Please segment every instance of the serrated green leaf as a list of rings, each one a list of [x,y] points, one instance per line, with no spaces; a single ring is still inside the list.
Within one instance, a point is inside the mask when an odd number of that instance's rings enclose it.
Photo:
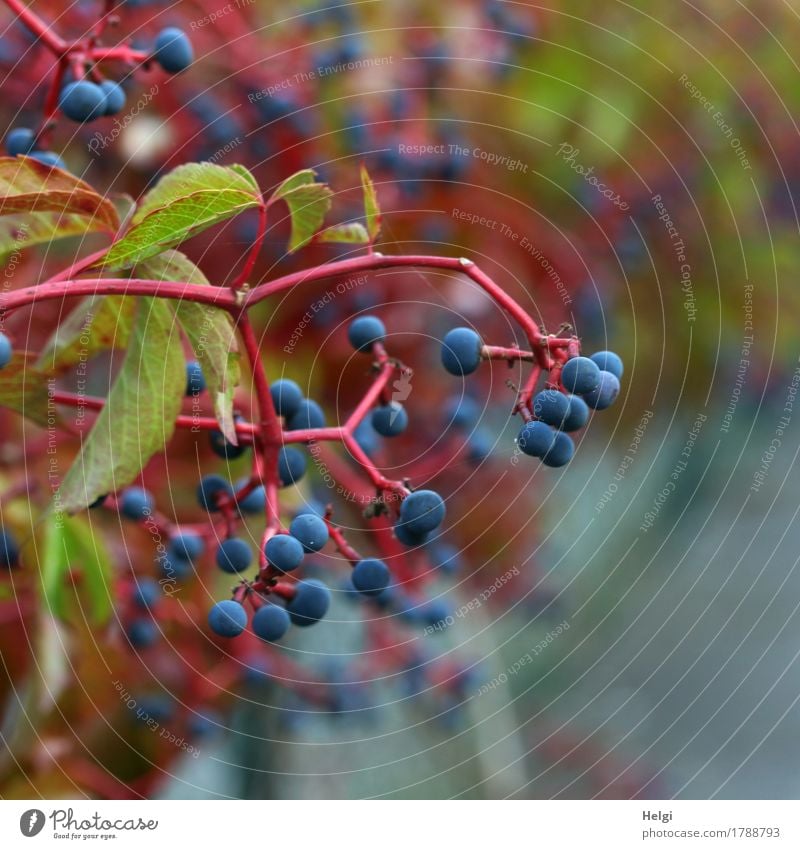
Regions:
[[[323,230],[317,234],[314,241],[325,242],[345,243],[358,244],[369,244],[370,238],[364,226],[358,222],[351,223],[334,225]]]
[[[178,301],[174,305],[176,315],[203,369],[216,418],[225,437],[234,444],[238,444],[233,420],[233,395],[240,378],[240,367],[238,349],[233,321],[228,313],[213,306],[186,301]],[[176,280],[202,285],[210,285],[200,269],[184,255],[176,251],[168,251],[139,265],[139,272],[153,279]]]
[[[255,178],[249,170],[244,166],[240,164],[233,164],[228,167],[248,182],[255,192],[260,195],[260,188]]]
[[[295,251],[311,240],[320,228],[331,205],[332,191],[324,184],[315,182],[315,174],[311,169],[298,172],[285,180],[276,190],[270,198],[270,204],[280,199],[288,204],[291,220],[291,230],[289,252]]]
[[[375,242],[380,232],[381,226],[381,213],[374,185],[365,166],[362,165],[360,170],[363,193],[366,224],[366,228],[369,235],[370,242]]]
[[[115,296],[91,296],[81,301],[65,320],[61,322],[43,348],[36,364],[37,368],[53,371],[60,371],[86,361],[100,352],[114,348],[126,348],[136,310],[136,298],[132,296]]]
[[[152,298],[139,298],[135,319],[124,361],[104,406],[60,488],[57,502],[60,509],[69,513],[84,508],[102,494],[115,491],[131,483],[150,459],[161,450],[173,433],[186,387],[185,363],[179,334],[172,310],[165,301]]]
[[[36,368],[34,355],[23,352],[15,352],[9,364],[0,371],[0,405],[19,413],[45,428],[52,425],[63,427],[63,422],[51,401],[48,382],[49,375]]]

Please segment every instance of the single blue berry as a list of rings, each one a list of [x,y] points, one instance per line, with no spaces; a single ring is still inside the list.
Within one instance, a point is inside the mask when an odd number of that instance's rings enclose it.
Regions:
[[[400,543],[408,547],[417,547],[426,543],[430,536],[430,532],[426,532],[418,534],[412,532],[406,524],[399,522],[394,527],[394,532],[395,536]]]
[[[33,159],[49,167],[56,167],[62,170],[68,170],[66,164],[58,155],[51,151],[38,151],[33,151],[28,155]]]
[[[388,566],[381,560],[373,558],[366,558],[358,562],[353,569],[351,578],[353,586],[361,593],[368,596],[376,596],[383,592],[389,585],[391,576]]]
[[[316,552],[322,549],[329,539],[329,532],[325,520],[313,514],[302,514],[294,518],[290,525],[290,534],[300,542],[306,552]]]
[[[242,604],[233,600],[225,600],[215,604],[208,613],[208,624],[212,631],[219,636],[232,638],[241,634],[247,626],[247,614]]]
[[[297,483],[304,476],[307,466],[307,461],[303,452],[292,446],[287,446],[280,449],[278,457],[278,473],[281,485],[285,487]]]
[[[198,534],[192,531],[184,531],[173,536],[168,543],[167,550],[170,555],[186,562],[191,562],[201,557],[204,552],[205,546],[202,537]]]
[[[590,410],[584,399],[576,395],[568,395],[569,408],[560,428],[566,432],[571,432],[579,430],[587,424],[590,414]]]
[[[431,543],[426,550],[433,568],[439,569],[445,574],[451,574],[462,569],[463,561],[459,549],[455,546],[449,543],[436,540]]]
[[[121,85],[111,80],[104,80],[99,85],[106,99],[105,108],[105,116],[112,116],[118,113],[124,108],[126,100],[125,92]]]
[[[400,524],[404,525],[410,533],[419,536],[434,530],[443,522],[445,515],[445,503],[439,494],[431,490],[420,490],[410,494],[403,500],[400,510]]]
[[[291,623],[290,615],[284,608],[274,604],[264,604],[254,615],[252,621],[252,628],[254,633],[263,640],[273,642],[281,639],[287,632]]]
[[[398,402],[392,401],[387,405],[377,408],[372,412],[371,419],[372,426],[377,433],[385,437],[392,437],[400,434],[407,428],[408,422],[408,415],[403,405]]]
[[[238,502],[240,511],[247,514],[260,514],[264,512],[266,504],[266,493],[263,485],[259,485],[252,490],[242,499]],[[236,489],[240,491],[248,484],[248,479],[244,478],[237,482]]]
[[[185,580],[193,573],[193,569],[191,561],[182,559],[169,552],[169,548],[166,553],[157,558],[158,565],[161,578],[166,583]]]
[[[150,578],[142,578],[137,583],[133,595],[133,601],[136,606],[143,609],[149,609],[155,607],[162,598],[162,594],[160,586],[157,581]]]
[[[11,361],[13,355],[13,351],[11,343],[8,337],[4,333],[0,332],[0,369],[6,367]]]
[[[189,361],[186,366],[187,383],[185,395],[189,397],[197,395],[203,392],[206,388],[206,383],[202,368],[198,361]]]
[[[210,512],[217,512],[219,509],[218,503],[221,498],[233,498],[233,488],[230,482],[218,475],[211,474],[202,478],[197,488],[197,499],[201,507]]]
[[[283,572],[290,572],[296,569],[302,562],[304,555],[304,550],[300,541],[290,534],[279,534],[270,538],[265,546],[265,554],[268,561],[271,565]]]
[[[323,583],[314,579],[310,579],[298,583],[295,596],[286,607],[293,624],[302,627],[313,625],[324,617],[329,608],[331,599],[329,590]]]
[[[294,513],[294,516],[309,514],[324,518],[326,511],[326,505],[322,502],[316,499],[312,498],[296,509]]]
[[[62,112],[70,119],[80,123],[92,121],[103,116],[106,108],[106,96],[100,86],[88,80],[81,80],[67,84],[62,91],[59,100],[59,106]]]
[[[286,425],[287,429],[292,430],[319,428],[325,427],[326,422],[324,413],[318,403],[309,399],[302,399],[296,413],[287,421]]]
[[[147,648],[151,646],[158,640],[160,633],[158,627],[152,619],[138,619],[131,622],[127,629],[127,635],[130,642],[134,648],[141,649]]]
[[[10,156],[24,155],[30,153],[34,146],[35,134],[33,130],[23,127],[13,128],[6,136],[5,141],[6,152]]]
[[[467,442],[467,456],[470,461],[474,463],[482,463],[490,456],[494,446],[494,440],[493,436],[483,429],[479,429],[471,433]]]
[[[452,615],[452,609],[450,604],[444,599],[438,598],[427,601],[419,610],[417,614],[427,626],[441,630],[448,626],[448,620]]]
[[[555,431],[542,421],[532,421],[523,425],[517,438],[517,442],[521,451],[527,455],[542,458],[552,448],[555,441]]]
[[[445,414],[445,421],[450,425],[460,430],[472,430],[480,419],[481,413],[481,407],[476,401],[467,396],[456,396],[451,398],[446,402],[444,410]]]
[[[282,379],[275,382],[271,385],[270,392],[273,403],[276,413],[286,419],[290,419],[299,411],[301,403],[303,399],[303,394],[298,384],[292,380],[286,379]]]
[[[584,399],[588,406],[596,410],[604,410],[611,406],[618,396],[620,389],[620,383],[618,378],[610,372],[606,371],[600,371],[600,382],[597,388],[591,392],[584,395]]]
[[[543,464],[552,467],[560,467],[566,465],[572,458],[575,450],[573,440],[565,433],[558,431],[555,435],[554,443],[542,459]]]
[[[147,490],[137,487],[132,487],[123,491],[120,501],[120,511],[125,517],[135,521],[141,521],[152,513],[154,505],[153,497]]]
[[[238,458],[246,452],[249,446],[241,442],[236,446],[227,439],[220,430],[213,430],[209,432],[209,443],[212,450],[218,457],[228,460],[233,460]],[[241,421],[242,416],[234,416],[235,421]]]
[[[154,58],[163,69],[170,73],[177,73],[186,69],[192,62],[194,57],[191,43],[186,35],[181,29],[174,27],[168,27],[161,31],[156,38],[154,49]]]
[[[569,411],[569,402],[567,396],[555,389],[545,389],[533,397],[533,413],[541,421],[554,427],[560,427]]]
[[[357,318],[351,323],[348,329],[348,339],[357,352],[370,353],[374,342],[382,342],[385,338],[386,331],[383,322],[375,316],[365,315]]]
[[[218,567],[223,571],[230,574],[236,574],[248,569],[252,561],[252,552],[250,546],[242,539],[235,537],[230,537],[222,542],[217,549],[216,560]]]
[[[371,421],[368,418],[361,421],[354,431],[353,435],[356,442],[368,457],[372,458],[378,451],[381,443],[378,435],[375,430]]]
[[[19,558],[19,546],[13,534],[5,529],[0,529],[0,566],[10,568],[18,564]]]
[[[567,391],[578,394],[582,394],[592,391],[598,386],[600,378],[600,370],[595,362],[586,357],[578,356],[569,360],[563,365],[561,375],[561,383]]]
[[[468,375],[478,368],[481,359],[482,339],[473,329],[461,327],[449,331],[444,338],[442,345],[441,358],[444,368],[451,374],[458,376]]]
[[[624,370],[623,360],[617,354],[611,351],[601,351],[592,355],[590,359],[595,362],[600,370],[612,373],[620,381]]]

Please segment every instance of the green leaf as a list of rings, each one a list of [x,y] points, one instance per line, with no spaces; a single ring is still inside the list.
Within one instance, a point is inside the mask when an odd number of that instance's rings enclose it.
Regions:
[[[380,233],[381,225],[381,213],[374,185],[365,166],[362,165],[360,170],[363,193],[365,214],[367,231],[369,235],[370,242],[374,243]]]
[[[107,622],[112,612],[111,591],[111,565],[109,557],[101,542],[82,518],[53,513],[46,517],[45,524],[42,563],[42,591],[50,613],[62,620],[68,619],[67,577],[71,571],[80,575],[82,579],[81,588],[85,587],[89,604],[88,619],[93,626],[100,626]]]
[[[90,296],[81,301],[65,320],[61,322],[43,348],[36,364],[37,368],[53,371],[64,370],[86,361],[100,352],[114,348],[125,348],[128,343],[136,308],[136,298],[132,296],[115,296]]]
[[[238,349],[233,321],[228,313],[213,306],[186,301],[178,301],[174,305],[176,315],[202,367],[217,420],[225,437],[234,444],[238,444],[233,420],[233,394],[240,378],[240,370]],[[139,272],[153,279],[185,281],[192,284],[211,285],[200,270],[184,255],[176,251],[168,251],[139,265]]]
[[[74,216],[88,220],[86,230],[103,230],[114,234],[120,226],[119,218],[112,202],[95,192],[89,185],[61,170],[51,168],[29,157],[0,157],[0,216],[28,213],[55,213],[61,216]]]
[[[332,192],[326,185],[315,181],[315,172],[308,169],[296,173],[283,182],[271,196],[269,204],[281,199],[287,203],[291,218],[291,230],[289,251],[294,252],[311,240],[320,228],[331,205]]]
[[[364,226],[358,222],[352,223],[334,225],[323,230],[315,236],[315,241],[360,244],[369,244],[370,238]]]
[[[63,422],[51,401],[48,381],[50,376],[37,368],[34,362],[34,355],[23,352],[14,352],[11,362],[0,371],[0,405],[18,412],[43,427],[55,426],[64,427]]]
[[[152,298],[140,298],[137,303],[136,316],[124,362],[103,408],[76,459],[63,480],[56,503],[63,512],[74,512],[85,507],[102,494],[115,491],[131,483],[150,459],[161,450],[173,433],[186,387],[185,361],[172,310],[165,301]]]

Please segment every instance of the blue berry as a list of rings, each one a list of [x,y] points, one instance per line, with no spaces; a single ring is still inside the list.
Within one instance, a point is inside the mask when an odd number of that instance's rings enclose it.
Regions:
[[[443,599],[432,599],[424,604],[417,613],[424,623],[430,627],[441,629],[445,628],[448,624],[447,620],[452,615],[450,603]]]
[[[300,541],[290,534],[279,534],[270,538],[265,546],[265,554],[268,561],[271,565],[283,572],[290,572],[296,569],[302,561],[304,556],[304,550]]]
[[[326,422],[324,413],[318,403],[309,399],[303,399],[300,403],[298,410],[286,423],[287,429],[292,430],[318,428],[325,427]]]
[[[31,129],[23,127],[18,127],[10,131],[5,138],[6,153],[10,156],[24,155],[29,153],[33,149],[35,138],[35,133]]]
[[[576,395],[568,396],[569,407],[567,414],[560,428],[566,432],[571,432],[579,430],[585,426],[589,420],[590,412],[589,407],[582,398]]]
[[[101,88],[93,82],[86,80],[81,80],[67,84],[62,91],[59,100],[59,106],[62,112],[70,119],[80,123],[91,121],[104,116],[106,107],[106,96]]]
[[[480,419],[481,413],[481,409],[479,404],[471,398],[467,396],[456,396],[447,401],[445,407],[445,418],[448,424],[460,430],[472,430]]]
[[[533,400],[533,413],[541,421],[554,427],[560,427],[569,411],[569,402],[567,396],[555,389],[546,389],[536,394]]]
[[[200,364],[196,361],[189,361],[186,366],[187,383],[185,395],[189,397],[202,393],[206,388],[206,381]]]
[[[304,476],[307,466],[307,461],[303,452],[293,446],[281,447],[278,457],[278,473],[281,484],[285,487],[297,483]]]
[[[169,555],[185,562],[191,562],[201,557],[204,552],[205,546],[202,537],[198,534],[192,531],[187,531],[174,535],[170,540],[167,549]]]
[[[310,514],[320,517],[324,517],[326,513],[326,505],[318,500],[312,498],[299,507],[294,513],[295,516]]]
[[[395,525],[394,530],[395,537],[402,544],[409,547],[416,547],[422,545],[427,542],[431,532],[426,532],[419,534],[413,533],[406,524],[400,522]]]
[[[193,571],[191,562],[187,560],[183,560],[168,551],[167,553],[158,558],[159,569],[161,577],[165,582],[180,581],[184,580],[190,576]]]
[[[481,357],[482,340],[476,332],[469,328],[460,327],[449,331],[444,338],[442,345],[441,358],[444,368],[451,374],[458,376],[466,375],[475,371],[480,363]]]
[[[621,358],[615,353],[611,351],[601,351],[592,355],[590,359],[595,362],[600,370],[612,373],[620,381],[624,370],[624,366]]]
[[[255,488],[239,502],[239,508],[243,513],[250,514],[259,514],[264,512],[266,504],[266,493],[263,485],[260,485]],[[248,483],[248,479],[246,478],[237,482],[236,489],[240,490]]]
[[[229,442],[220,430],[214,430],[209,432],[209,441],[212,451],[219,457],[223,459],[230,460],[236,459],[244,454],[249,446],[240,442],[237,446]],[[235,416],[235,421],[241,421],[241,416]]]
[[[50,151],[32,151],[29,156],[39,162],[50,167],[56,167],[63,170],[67,170],[66,164],[64,162],[58,155]]]
[[[553,447],[555,440],[555,432],[546,424],[540,421],[532,421],[525,424],[520,430],[517,440],[520,450],[530,456],[542,458]]]
[[[124,108],[126,100],[125,92],[121,85],[111,80],[104,80],[99,85],[106,99],[105,108],[105,116],[112,116],[118,113]]]
[[[445,515],[445,503],[439,494],[431,490],[419,490],[408,495],[401,504],[400,513],[400,522],[412,535],[421,536],[436,529],[443,522]]]
[[[243,540],[236,537],[230,537],[219,545],[216,556],[217,565],[223,571],[230,574],[236,574],[246,570],[252,563],[252,552],[250,546]]]
[[[330,591],[322,582],[312,579],[297,583],[296,594],[286,607],[293,624],[302,627],[313,625],[324,617],[330,607]]]
[[[300,542],[306,552],[316,552],[322,549],[329,539],[329,532],[325,520],[313,514],[302,514],[294,518],[290,525],[290,534]]]
[[[291,623],[290,616],[284,608],[274,604],[265,604],[253,615],[252,627],[255,634],[263,640],[273,642],[281,639],[287,632]]]
[[[19,547],[12,533],[4,529],[0,529],[0,566],[8,568],[15,566],[18,562],[19,558]]]
[[[470,461],[474,463],[481,463],[487,459],[491,454],[494,444],[494,439],[487,431],[480,429],[473,432],[470,436],[467,442],[467,456]]]
[[[434,568],[439,569],[445,574],[451,574],[460,570],[463,564],[461,554],[457,547],[447,542],[435,541],[428,546],[427,551],[430,561]]]
[[[610,372],[606,371],[600,371],[600,382],[597,388],[591,392],[584,395],[584,399],[588,406],[596,410],[603,410],[611,406],[615,400],[620,390],[620,383],[618,378]]]
[[[232,600],[225,600],[215,604],[208,613],[208,624],[213,632],[222,637],[236,637],[243,632],[247,624],[247,614],[243,606],[239,602]]]
[[[359,424],[354,431],[353,435],[356,442],[368,457],[372,458],[376,454],[380,447],[380,440],[370,419],[364,419]]]
[[[137,607],[148,609],[154,607],[161,599],[162,595],[160,586],[156,581],[150,578],[142,578],[137,584],[133,596],[133,600]]]
[[[563,365],[561,375],[561,384],[570,392],[580,394],[588,393],[598,386],[600,378],[600,370],[595,362],[587,357],[579,356],[569,360]]]
[[[292,380],[282,379],[273,383],[270,389],[270,392],[275,410],[278,415],[288,419],[292,417],[299,411],[303,396],[302,392],[298,384]]]
[[[373,558],[368,558],[359,561],[354,567],[351,578],[353,586],[361,593],[368,596],[376,596],[383,592],[389,585],[391,576],[388,566],[381,560]]]
[[[127,635],[130,642],[136,649],[144,649],[154,644],[158,639],[160,633],[156,624],[150,619],[137,619],[128,626]]]
[[[7,336],[4,333],[0,332],[0,369],[4,368],[10,363],[13,355],[13,351],[11,343]]]
[[[408,422],[408,415],[403,405],[398,402],[392,401],[390,404],[377,408],[372,412],[371,419],[372,426],[377,433],[385,437],[392,437],[400,434],[407,428]]]
[[[572,458],[574,454],[574,444],[572,439],[565,433],[558,431],[555,435],[554,443],[542,459],[543,464],[552,467],[560,467],[566,465]]]
[[[152,496],[147,490],[137,487],[131,487],[123,492],[120,501],[120,511],[125,517],[136,521],[140,521],[150,515],[154,506],[154,502]]]
[[[371,315],[357,317],[348,327],[348,339],[357,352],[370,353],[374,342],[382,342],[385,338],[386,330],[382,321],[376,317]]]
[[[174,27],[168,27],[160,32],[155,41],[154,58],[163,69],[170,73],[177,73],[186,69],[192,62],[194,57],[191,43],[186,35],[181,29]]]
[[[220,509],[217,504],[218,500],[223,497],[233,498],[233,489],[230,482],[218,475],[211,474],[202,478],[197,489],[197,499],[201,507],[210,512],[216,512]]]

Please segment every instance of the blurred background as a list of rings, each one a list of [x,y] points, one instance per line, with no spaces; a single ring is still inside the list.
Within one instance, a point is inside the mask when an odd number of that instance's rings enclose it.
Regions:
[[[210,571],[187,587],[158,647],[139,652],[126,643],[120,604],[131,575],[152,571],[152,541],[114,516],[91,516],[91,532],[109,552],[104,582],[109,609],[94,622],[78,579],[70,615],[56,618],[41,599],[35,554],[0,586],[3,720],[2,797],[313,798],[795,798],[800,794],[797,483],[800,356],[795,258],[798,229],[798,15],[780,0],[633,3],[375,0],[355,3],[186,0],[178,4],[128,0],[120,5],[118,34],[144,46],[167,24],[183,27],[195,46],[196,64],[173,78],[156,70],[127,77],[128,109],[112,123],[55,128],[52,143],[74,173],[104,191],[137,195],[182,161],[244,162],[267,189],[301,167],[312,167],[335,189],[334,210],[341,221],[361,216],[358,167],[367,164],[385,211],[381,251],[467,256],[479,263],[551,332],[572,325],[587,351],[615,349],[626,363],[618,404],[592,419],[569,466],[554,471],[516,452],[510,408],[520,372],[497,363],[464,383],[440,372],[437,340],[454,324],[473,323],[492,344],[510,345],[516,337],[492,303],[456,277],[410,272],[382,274],[329,300],[290,354],[282,350],[309,306],[310,292],[297,291],[259,311],[269,376],[292,376],[333,414],[353,407],[365,370],[348,352],[345,322],[361,310],[376,311],[389,327],[389,351],[413,366],[409,435],[375,450],[384,466],[432,482],[448,496],[447,546],[427,553],[424,581],[408,590],[427,618],[356,603],[344,589],[342,564],[321,557],[315,569],[336,592],[331,617],[277,648],[256,645],[234,656],[202,634],[203,604],[227,590]],[[37,121],[52,60],[6,10],[0,20],[4,127]],[[34,428],[3,419],[3,518],[26,540],[49,494]],[[179,517],[192,514],[198,460],[208,472],[226,465],[186,434],[143,477]],[[215,284],[233,278],[255,231],[244,217],[193,240],[186,250]],[[287,221],[274,221],[256,273],[263,279],[347,253],[323,246],[286,256]],[[33,3],[64,34],[80,35],[97,18],[99,2]],[[466,393],[481,405],[480,424],[458,435],[443,412],[448,398]],[[30,285],[44,263],[64,264],[74,246],[15,260],[12,285]],[[287,507],[335,499],[318,473],[287,495]],[[55,313],[14,317],[33,350],[45,340]],[[444,475],[426,471],[426,459],[441,443],[453,449],[453,463]]]

